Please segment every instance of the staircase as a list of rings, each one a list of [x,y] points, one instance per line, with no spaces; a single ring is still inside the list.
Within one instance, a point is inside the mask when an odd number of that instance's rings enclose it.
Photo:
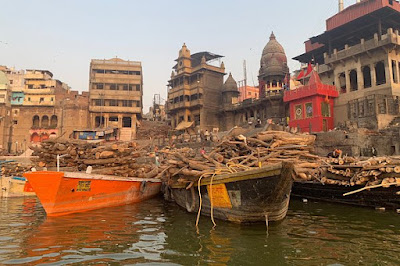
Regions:
[[[131,128],[121,128],[120,133],[120,140],[123,141],[131,141],[132,139],[132,133]]]

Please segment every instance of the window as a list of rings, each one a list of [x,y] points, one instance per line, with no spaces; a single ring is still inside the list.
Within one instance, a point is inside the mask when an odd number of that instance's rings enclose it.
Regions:
[[[44,98],[42,96],[39,101],[39,103],[44,102]]]
[[[194,118],[195,126],[199,126],[200,124],[200,114],[198,115],[194,115]]]
[[[141,89],[140,90],[140,85],[136,85],[136,91],[140,91]]]
[[[28,87],[28,89],[33,89],[33,85],[31,84],[29,84]]]
[[[125,91],[129,91],[127,90],[129,89],[127,84],[124,84],[123,86],[123,90]]]
[[[122,106],[125,107],[132,107],[133,103],[133,101],[129,100],[123,100],[122,102]]]
[[[109,117],[109,121],[112,122],[118,122],[118,117],[116,116],[111,116],[113,117]]]
[[[110,90],[117,90],[117,85],[115,84],[110,84]]]
[[[306,103],[305,106],[306,113],[306,117],[309,118],[313,117],[313,108],[312,103]]]
[[[109,106],[118,106],[118,101],[116,100],[109,100]]]
[[[123,117],[122,122],[122,126],[125,127],[131,127],[132,125],[132,121],[131,117]]]
[[[248,92],[248,96],[251,96],[251,92]]]
[[[346,87],[346,74],[343,72],[339,74],[339,82],[340,92],[342,93],[346,93],[347,88]]]
[[[104,90],[104,85],[102,84],[96,84],[96,89],[102,90],[103,88]]]
[[[379,62],[378,62],[375,67],[376,77],[376,85],[381,85],[386,83],[386,77],[385,70],[385,66],[383,61]]]
[[[94,105],[97,106],[102,106],[102,100],[100,99],[95,99],[94,101]]]
[[[32,98],[28,97],[28,101],[31,101],[31,99]]]
[[[16,121],[15,119],[13,122],[14,125],[17,125],[18,123],[17,119]]]
[[[55,98],[51,97],[51,101],[54,101],[54,99]]]
[[[131,91],[133,90],[133,86],[134,85],[130,84],[128,90]]]
[[[10,80],[10,84],[13,84],[13,80]]]
[[[330,111],[330,107],[329,103],[325,102],[321,102],[321,113],[323,117],[329,117],[331,116]]]
[[[363,74],[364,88],[370,88],[372,83],[371,80],[371,70],[369,66],[364,66],[362,70]]]
[[[295,119],[298,120],[303,119],[303,109],[302,105],[296,105],[295,108]]]
[[[350,91],[357,91],[358,89],[358,84],[357,71],[353,69],[354,70],[351,70],[349,74],[350,78]]]

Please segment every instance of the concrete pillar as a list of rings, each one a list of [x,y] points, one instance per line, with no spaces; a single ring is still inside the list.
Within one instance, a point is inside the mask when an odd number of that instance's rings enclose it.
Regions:
[[[346,88],[346,92],[349,93],[350,91],[350,86],[351,88],[350,83],[350,71],[346,70],[345,72]]]
[[[118,116],[118,128],[122,128],[122,123],[123,117],[120,113]]]
[[[104,125],[102,126],[107,127],[108,127],[109,123],[109,114],[103,114],[104,118]]]
[[[358,64],[357,69],[357,76],[358,90],[360,90],[364,88],[364,84],[362,71],[361,64]]]
[[[131,120],[132,118],[131,130],[132,134],[131,136],[131,140],[136,139],[137,127],[137,119],[136,114],[133,114]]]
[[[372,87],[375,87],[376,85],[376,77],[375,64],[371,64],[370,66],[371,72],[371,83]]]
[[[392,76],[393,78],[392,72],[391,63],[389,59],[385,60],[384,59],[385,68],[385,72],[386,84],[390,84],[394,83],[392,81]]]

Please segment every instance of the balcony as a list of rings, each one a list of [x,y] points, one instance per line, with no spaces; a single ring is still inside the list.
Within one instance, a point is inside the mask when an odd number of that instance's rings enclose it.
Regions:
[[[31,94],[49,95],[54,95],[55,93],[55,88],[35,88],[31,89],[27,88],[24,88],[23,91],[26,95]]]
[[[136,83],[140,83],[142,79],[142,75],[135,75],[119,74],[115,74],[95,73],[91,73],[91,82],[94,83],[101,83],[104,81],[108,81],[104,83]],[[124,79],[124,82],[120,81]],[[139,71],[139,70],[140,69],[136,70]]]
[[[309,85],[303,86],[293,90],[285,91],[284,94],[284,102],[287,102],[316,95],[324,96],[334,98],[338,97],[338,91],[337,91],[335,86],[331,85],[321,84],[312,84],[314,85]]]
[[[106,99],[127,100],[140,100],[142,96],[142,92],[140,91],[136,91],[106,90],[91,90],[90,93],[90,99]]]
[[[89,111],[92,112],[97,112],[102,113],[100,112],[107,113],[140,113],[142,112],[142,108],[140,107],[132,107],[114,106],[89,106]]]
[[[334,50],[333,54],[329,55],[325,54],[324,60],[325,64],[329,64],[352,57],[371,51],[377,48],[386,46],[391,45],[400,45],[400,36],[395,33],[393,33],[393,29],[389,28],[386,34],[382,35],[381,41],[378,39],[378,35],[376,33],[373,39],[365,41],[362,39],[359,44],[352,46],[346,46],[345,49],[338,51]]]
[[[168,105],[168,109],[170,110],[186,108],[190,108],[191,106],[191,102],[185,101],[186,102],[170,103]]]

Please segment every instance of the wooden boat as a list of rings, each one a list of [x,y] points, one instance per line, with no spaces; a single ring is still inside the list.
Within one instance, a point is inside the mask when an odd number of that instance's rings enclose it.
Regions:
[[[388,188],[383,188],[383,187],[366,190],[353,194],[344,197],[343,194],[363,188],[365,186],[346,186],[323,184],[319,182],[307,181],[302,181],[300,182],[294,182],[292,192],[292,196],[315,200],[327,201],[328,202],[345,204],[364,207],[380,208],[383,207],[387,209],[400,209],[400,187],[392,186]]]
[[[35,196],[35,192],[33,192],[33,189],[29,182],[23,177],[8,177],[2,176],[4,177],[0,177],[0,197],[8,198],[13,197],[24,197]]]
[[[220,219],[238,223],[245,223],[265,221],[278,221],[283,219],[286,215],[288,208],[293,180],[292,175],[292,167],[279,163],[260,168],[234,173],[214,176],[211,186],[211,177],[201,179],[200,184],[200,191],[202,200],[201,213],[210,216],[211,214],[211,203],[210,198],[212,198],[213,208],[213,217]],[[197,183],[193,183],[190,189],[186,188],[187,184],[183,184],[177,182],[164,188],[164,196],[168,199],[172,199],[180,206],[184,208],[189,212],[198,212],[200,205],[200,200]]]
[[[122,205],[138,202],[148,199],[156,195],[160,192],[161,180],[157,179],[133,178],[126,178],[111,176],[81,173],[77,172],[57,172],[44,171],[40,172],[32,172],[24,174],[31,184],[46,212],[48,216],[57,216],[97,209],[107,207]]]

